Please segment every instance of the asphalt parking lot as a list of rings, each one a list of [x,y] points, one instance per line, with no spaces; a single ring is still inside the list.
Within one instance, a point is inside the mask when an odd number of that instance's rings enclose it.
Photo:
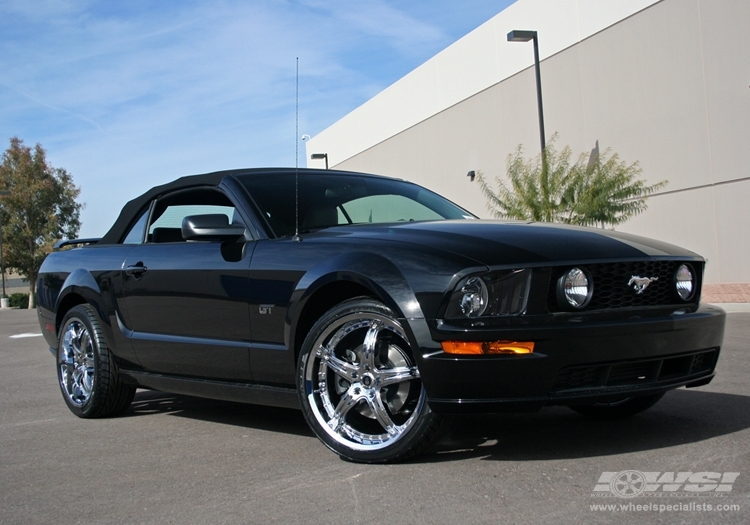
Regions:
[[[745,524],[750,518],[750,313],[730,312],[725,342],[714,382],[698,389],[672,391],[650,411],[627,420],[600,422],[584,418],[565,408],[549,408],[534,414],[459,418],[435,451],[406,464],[379,466],[358,465],[340,460],[313,437],[298,411],[227,403],[139,390],[131,408],[123,417],[101,420],[80,420],[67,410],[56,383],[55,362],[40,335],[34,310],[2,310],[0,316],[0,524],[70,523],[123,524],[138,523],[211,524],[382,523],[386,524],[689,523]],[[626,497],[609,479],[655,482],[635,497]]]

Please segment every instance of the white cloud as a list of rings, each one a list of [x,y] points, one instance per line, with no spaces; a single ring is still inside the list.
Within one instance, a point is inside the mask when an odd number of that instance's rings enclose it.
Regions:
[[[416,50],[443,40],[447,37],[439,28],[425,23],[407,13],[401,9],[402,3],[396,3],[399,7],[382,0],[373,0],[366,2],[353,2],[349,0],[311,0],[304,3],[326,13],[326,18],[335,24],[343,24],[355,32],[360,32],[383,40],[384,45],[390,46],[407,55],[417,52]]]
[[[13,135],[44,146],[53,165],[66,168],[82,188],[84,237],[104,234],[126,200],[176,176],[228,168],[295,164],[295,76],[297,56],[300,70],[300,133],[316,134],[463,34],[450,35],[435,21],[434,10],[448,9],[448,0],[383,1],[353,2],[349,0],[158,1],[5,0],[0,7],[0,138],[4,142]],[[474,20],[466,32],[496,13]],[[466,12],[465,2],[449,8]]]

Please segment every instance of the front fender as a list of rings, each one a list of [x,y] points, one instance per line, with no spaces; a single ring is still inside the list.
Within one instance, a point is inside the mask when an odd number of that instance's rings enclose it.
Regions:
[[[285,325],[285,342],[288,348],[296,348],[295,336],[304,312],[309,305],[310,300],[335,283],[351,284],[353,289],[360,289],[376,297],[393,311],[398,318],[422,318],[423,314],[414,292],[400,269],[391,261],[385,257],[368,252],[353,252],[334,257],[318,264],[303,275],[296,285],[291,297]]]
[[[320,288],[334,281],[349,281],[367,288],[376,294],[378,298],[400,317],[423,317],[422,311],[414,293],[402,272],[393,262],[385,257],[368,252],[354,252],[341,255],[325,261],[306,272],[297,284],[291,299],[290,311],[292,318],[297,308],[301,306]]]

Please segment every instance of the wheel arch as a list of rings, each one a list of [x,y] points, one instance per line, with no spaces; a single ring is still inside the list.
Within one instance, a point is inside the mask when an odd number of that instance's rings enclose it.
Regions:
[[[81,295],[77,293],[68,293],[60,302],[56,311],[55,324],[55,329],[58,334],[59,332],[62,320],[69,310],[78,305],[87,303],[86,299]]]
[[[349,281],[332,281],[322,286],[309,297],[301,311],[296,321],[290,343],[294,350],[294,359],[296,363],[302,345],[307,334],[315,323],[324,313],[343,301],[357,297],[370,297],[374,299],[381,299],[371,289],[361,284]]]
[[[315,323],[324,313],[343,301],[357,297],[367,297],[380,301],[393,311],[396,318],[413,317],[421,317],[422,313],[415,295],[401,271],[388,259],[368,253],[366,259],[353,258],[349,257],[345,269],[331,270],[329,264],[326,273],[319,273],[313,277],[310,272],[300,281],[291,301],[286,325],[289,331],[286,337],[288,348],[293,349],[295,364],[306,335]]]
[[[102,293],[100,287],[89,271],[82,269],[77,269],[69,274],[62,286],[55,305],[55,327],[56,333],[59,331],[62,320],[68,311],[72,308],[80,304],[90,304],[95,310],[100,319],[106,324],[107,318],[102,311],[100,298]]]

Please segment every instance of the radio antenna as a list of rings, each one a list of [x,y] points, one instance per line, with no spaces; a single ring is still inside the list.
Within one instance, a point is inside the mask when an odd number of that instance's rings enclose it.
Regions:
[[[296,108],[295,146],[295,233],[292,241],[299,242],[302,240],[299,234],[299,151],[299,59],[297,56],[296,61],[296,96],[295,100]]]

